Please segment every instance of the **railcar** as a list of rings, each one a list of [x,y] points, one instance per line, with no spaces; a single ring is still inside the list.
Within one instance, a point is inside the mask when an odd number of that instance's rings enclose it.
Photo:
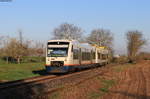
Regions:
[[[76,71],[82,69],[91,68],[97,66],[103,65],[108,63],[109,59],[108,61],[109,55],[109,51],[103,47],[93,46],[87,43],[79,43],[78,41],[74,40],[49,40],[47,44],[46,55],[46,63],[45,67],[47,72],[50,73],[64,73],[72,71]]]

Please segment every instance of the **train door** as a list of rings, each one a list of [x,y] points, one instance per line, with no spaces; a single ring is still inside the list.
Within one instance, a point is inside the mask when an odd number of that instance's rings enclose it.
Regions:
[[[73,44],[71,50],[71,52],[72,62],[74,65],[74,53],[75,55],[74,51]]]
[[[79,49],[79,63],[81,66],[82,56],[82,52],[80,47]]]
[[[92,64],[93,62],[92,63],[93,56],[93,51],[91,50],[90,58],[91,62]]]
[[[98,50],[96,48],[95,55],[95,60],[97,64],[98,62]]]

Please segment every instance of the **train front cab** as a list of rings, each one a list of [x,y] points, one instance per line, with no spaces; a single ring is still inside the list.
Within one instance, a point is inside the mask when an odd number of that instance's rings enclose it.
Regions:
[[[72,57],[71,49],[71,45],[70,41],[66,41],[58,40],[60,41],[55,40],[57,41],[52,41],[48,42],[47,46],[47,50],[46,53],[47,51],[46,63],[45,67],[47,72],[50,73],[65,73],[72,69],[73,68],[69,65],[73,65],[70,63],[72,62],[71,55]]]

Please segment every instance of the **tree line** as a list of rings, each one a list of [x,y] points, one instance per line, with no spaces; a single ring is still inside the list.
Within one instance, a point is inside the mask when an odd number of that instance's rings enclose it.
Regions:
[[[104,46],[108,48],[113,55],[113,38],[114,40],[113,34],[110,30],[101,28],[93,29],[88,36],[84,36],[85,32],[83,29],[73,24],[66,23],[62,23],[64,24],[61,24],[52,31],[52,33],[53,37],[49,39],[62,39],[77,40],[82,43],[83,42],[85,42],[99,46]],[[31,40],[27,40],[23,39],[24,37],[22,36],[22,32],[20,29],[19,33],[19,37],[18,38],[6,37],[0,37],[0,57],[6,57],[6,58],[8,61],[10,56],[11,57],[17,61],[17,63],[20,63],[23,56],[34,56],[39,57],[44,56],[46,44],[44,44],[40,42],[35,42]],[[137,30],[131,30],[126,33],[127,42],[128,56],[129,60],[132,62],[136,60],[136,56],[137,56],[142,46],[146,44],[146,41],[143,36],[142,32],[141,32]]]
[[[7,63],[10,62],[14,62],[21,63],[22,59],[24,58],[22,57],[41,57],[45,56],[45,47],[43,43],[38,41],[27,40],[23,39],[21,30],[19,33],[19,37],[15,37],[1,36],[0,39],[0,57],[7,61]],[[32,61],[32,60],[33,59],[29,60]]]
[[[113,40],[114,38],[112,32],[110,30],[101,28],[93,29],[89,35],[85,37],[83,36],[84,32],[85,31],[80,28],[80,27],[73,25],[75,24],[62,23],[64,24],[62,24],[53,30],[55,31],[51,32],[53,33],[53,39],[73,39],[77,40],[81,42],[85,42],[99,46],[104,46],[108,48],[113,55],[114,50],[113,52]],[[147,40],[145,39],[144,38],[142,32],[137,30],[128,30],[130,31],[126,32],[127,46],[127,52],[128,52],[127,54],[129,62],[133,63],[134,62],[135,62],[137,57],[140,52],[140,50],[142,47],[142,46],[146,44]]]

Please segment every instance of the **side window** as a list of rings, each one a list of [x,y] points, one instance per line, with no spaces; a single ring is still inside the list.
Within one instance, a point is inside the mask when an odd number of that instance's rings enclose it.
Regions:
[[[88,52],[88,60],[91,60],[91,52]]]
[[[98,53],[98,59],[101,59],[101,53]]]
[[[73,44],[72,47],[71,51],[73,52]]]
[[[93,59],[95,59],[95,52],[92,53]]]
[[[90,60],[90,52],[82,52],[82,60]]]
[[[73,59],[78,59],[79,57],[79,50],[77,49],[73,49]]]
[[[85,52],[82,52],[82,60],[85,60]]]
[[[106,59],[110,58],[109,57],[107,53],[106,55]]]
[[[105,60],[106,58],[106,54],[102,54],[102,59]]]

